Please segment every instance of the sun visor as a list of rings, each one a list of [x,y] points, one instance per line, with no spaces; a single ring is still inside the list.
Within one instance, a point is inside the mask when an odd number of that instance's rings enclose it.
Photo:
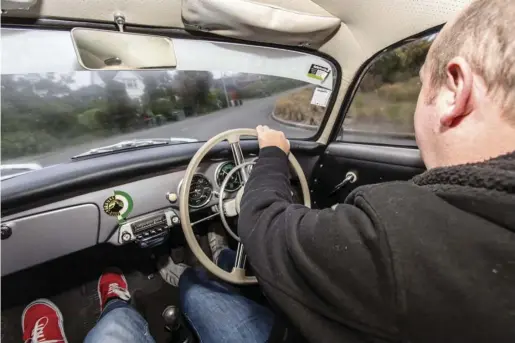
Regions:
[[[340,19],[332,15],[321,7],[309,0],[260,0],[256,1],[240,0],[183,0],[182,9],[182,19],[187,29],[205,31],[224,36],[248,40],[280,44],[301,46],[318,47],[334,32],[338,29],[341,23]]]

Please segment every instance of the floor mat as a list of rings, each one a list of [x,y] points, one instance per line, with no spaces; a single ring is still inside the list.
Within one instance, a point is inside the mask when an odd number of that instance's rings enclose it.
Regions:
[[[108,266],[117,266],[123,270],[128,282],[131,293],[138,295],[137,303],[145,306],[137,306],[148,322],[152,335],[158,343],[167,342],[171,339],[170,333],[165,330],[161,314],[165,307],[174,304],[178,304],[178,293],[177,289],[166,284],[155,271],[151,253],[129,247],[124,249],[107,247],[94,248],[6,277],[2,278],[2,311],[1,316],[2,342],[20,342],[22,333],[21,328],[21,315],[26,305],[32,301],[42,297],[50,299],[57,305],[63,314],[65,332],[70,343],[81,342],[95,324],[99,315],[99,301],[97,293],[97,281],[102,271]]]

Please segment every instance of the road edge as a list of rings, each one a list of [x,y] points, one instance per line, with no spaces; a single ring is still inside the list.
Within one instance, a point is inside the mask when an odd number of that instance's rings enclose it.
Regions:
[[[319,126],[312,125],[294,122],[283,119],[280,118],[275,115],[275,111],[272,111],[271,115],[270,113],[270,118],[281,124],[288,126],[293,127],[311,130],[316,131],[319,129]]]

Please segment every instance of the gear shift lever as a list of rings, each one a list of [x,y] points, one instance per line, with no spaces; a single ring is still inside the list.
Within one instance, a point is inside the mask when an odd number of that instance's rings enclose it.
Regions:
[[[180,313],[179,309],[175,306],[172,305],[165,308],[162,314],[162,316],[164,320],[166,329],[170,331],[175,331],[180,328]]]

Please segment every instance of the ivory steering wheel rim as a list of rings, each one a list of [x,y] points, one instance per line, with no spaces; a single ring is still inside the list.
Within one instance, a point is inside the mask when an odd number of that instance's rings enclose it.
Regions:
[[[190,161],[184,175],[179,195],[179,205],[181,224],[186,241],[191,250],[200,263],[212,274],[225,281],[234,284],[257,284],[257,279],[253,276],[246,276],[244,268],[235,268],[230,272],[225,271],[216,265],[203,251],[196,239],[190,219],[189,210],[189,191],[192,179],[201,161],[212,148],[222,141],[226,140],[231,144],[237,143],[239,146],[240,136],[252,136],[257,137],[257,133],[255,129],[236,129],[225,131],[213,137],[204,144],[195,154]],[[304,173],[300,165],[291,152],[288,156],[289,162],[300,181],[305,206],[310,207],[311,202],[308,184]]]

